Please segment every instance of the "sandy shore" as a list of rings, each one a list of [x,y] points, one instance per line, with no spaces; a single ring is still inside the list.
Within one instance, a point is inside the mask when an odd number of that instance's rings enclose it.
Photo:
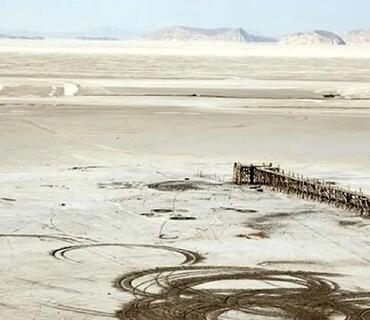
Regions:
[[[86,55],[84,42],[64,45],[62,52],[54,49],[62,45],[47,44],[1,41],[0,46],[0,140],[0,212],[2,219],[0,234],[1,278],[0,316],[13,320],[23,319],[25,314],[36,319],[95,319],[120,317],[124,319],[185,319],[189,309],[194,310],[189,319],[205,319],[206,314],[223,319],[252,319],[290,318],[298,310],[308,319],[335,311],[332,319],[343,319],[351,313],[366,320],[370,287],[369,272],[369,220],[337,209],[265,190],[263,193],[230,184],[233,161],[273,162],[293,171],[333,181],[370,192],[370,120],[368,58],[361,48],[351,56],[347,47],[346,59],[329,57],[325,48],[315,62],[299,54],[295,57],[281,57],[281,47],[263,57],[234,55],[235,48],[219,57],[211,54],[189,55],[151,55],[148,43],[145,54],[136,54],[145,46],[129,44],[132,52],[119,52],[97,44],[89,44],[95,48]],[[310,307],[320,293],[323,298],[321,308]],[[293,295],[293,307],[283,307],[289,294]],[[259,46],[247,50],[259,53],[263,49]],[[243,313],[237,305],[252,308]],[[262,300],[257,297],[255,289],[261,290]],[[179,290],[179,281],[185,286]]]

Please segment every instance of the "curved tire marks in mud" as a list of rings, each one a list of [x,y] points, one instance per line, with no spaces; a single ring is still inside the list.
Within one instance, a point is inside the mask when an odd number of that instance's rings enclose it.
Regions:
[[[117,314],[121,320],[215,320],[228,311],[238,311],[252,316],[258,316],[306,320],[327,320],[341,314],[345,320],[363,320],[367,316],[370,304],[370,292],[357,293],[340,289],[339,285],[325,278],[336,275],[320,273],[279,271],[239,267],[183,267],[154,268],[146,271],[130,273],[116,281],[116,286],[134,295],[136,299],[125,306]],[[202,289],[197,286],[228,280],[257,280],[268,284],[273,282],[272,288],[255,288],[237,289],[233,288],[217,289],[210,288]]]
[[[50,304],[48,305],[43,305],[45,306],[54,309],[62,311],[68,311],[66,312],[76,313],[80,314],[93,316],[98,317],[112,318],[116,318],[116,315],[113,313],[111,313],[100,311],[89,309],[83,308],[73,307],[57,304]]]
[[[57,249],[52,251],[51,255],[57,259],[62,260],[68,260],[74,262],[78,262],[67,257],[67,253],[73,251],[93,248],[110,247],[135,248],[146,248],[151,249],[162,250],[171,252],[176,253],[183,256],[184,260],[180,265],[192,265],[197,263],[203,260],[203,257],[198,253],[182,249],[172,247],[168,246],[157,245],[137,244],[113,243],[101,243],[97,244],[90,244],[69,246]]]
[[[72,243],[80,242],[83,240],[88,240],[92,241],[91,239],[80,237],[75,237],[55,235],[34,234],[0,234],[0,238],[26,238],[44,240],[54,240]]]

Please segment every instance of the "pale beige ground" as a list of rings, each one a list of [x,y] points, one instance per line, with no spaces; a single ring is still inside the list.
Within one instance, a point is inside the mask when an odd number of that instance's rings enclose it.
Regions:
[[[335,279],[343,288],[360,292],[369,290],[369,221],[335,209],[268,192],[260,194],[245,188],[229,185],[233,161],[274,162],[294,171],[335,181],[370,192],[370,60],[364,47],[328,55],[328,49],[305,51],[293,59],[291,51],[277,47],[268,47],[268,57],[255,57],[251,52],[265,52],[259,47],[222,49],[222,55],[214,55],[214,49],[201,48],[182,56],[172,50],[168,56],[160,54],[160,48],[154,48],[152,54],[149,46],[131,44],[129,53],[115,44],[89,44],[89,53],[83,43],[74,45],[18,42],[1,42],[0,47],[0,199],[0,268],[1,272],[0,319],[95,319],[111,316],[133,297],[113,287],[112,283],[117,277],[134,270],[177,265],[182,258],[161,250],[106,247],[72,252],[67,256],[80,262],[55,260],[48,252],[71,244],[61,240],[33,236],[58,235],[84,244],[99,243],[127,243],[164,245],[198,252],[206,258],[201,265],[262,266],[271,269],[317,271],[344,274],[343,278]],[[211,182],[198,190],[179,192],[164,192],[148,189],[147,183],[187,178]],[[180,214],[197,218],[189,221],[170,220],[171,216]],[[340,94],[336,99],[324,99],[323,94]],[[229,318],[246,320],[245,316],[230,313]],[[233,211],[229,208],[258,211],[254,213]],[[262,231],[267,234],[267,240],[256,235]],[[169,209],[173,212],[157,212],[156,209]],[[142,215],[153,212],[153,217]]]

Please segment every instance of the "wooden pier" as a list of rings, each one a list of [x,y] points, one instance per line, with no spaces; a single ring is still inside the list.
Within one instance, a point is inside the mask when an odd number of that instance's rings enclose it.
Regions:
[[[304,199],[312,200],[333,205],[340,208],[355,212],[360,215],[365,216],[370,216],[370,197],[360,192],[355,192],[348,189],[342,188],[331,183],[317,179],[308,178],[291,173],[287,174],[279,168],[270,164],[252,165],[244,165],[240,163],[234,163],[234,169],[233,182],[239,185],[247,184],[250,185],[262,185],[270,187],[274,190],[296,195]]]

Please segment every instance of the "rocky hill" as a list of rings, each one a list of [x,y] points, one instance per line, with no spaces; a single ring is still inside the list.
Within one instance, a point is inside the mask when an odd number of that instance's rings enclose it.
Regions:
[[[165,41],[188,42],[194,42],[192,41],[203,42],[221,41],[226,42],[237,42],[241,43],[246,42],[275,42],[276,40],[272,38],[253,35],[248,33],[244,30],[240,28],[235,29],[225,28],[210,29],[200,28],[187,27],[183,26],[173,26],[175,27],[166,28],[153,33],[142,36],[139,40],[152,41]]]
[[[285,44],[302,45],[345,45],[345,41],[340,37],[334,33],[328,31],[320,30],[314,30],[316,31],[301,33],[297,33],[285,36],[282,38],[281,43]]]
[[[360,43],[358,44],[365,43],[370,43],[370,29],[364,29],[360,30],[354,30],[348,33],[348,34],[345,38],[346,42],[351,43]]]

